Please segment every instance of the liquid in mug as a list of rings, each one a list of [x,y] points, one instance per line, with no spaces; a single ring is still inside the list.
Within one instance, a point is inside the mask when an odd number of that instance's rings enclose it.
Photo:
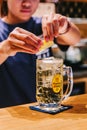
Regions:
[[[39,103],[40,103],[49,104],[47,103],[51,104],[54,103],[52,104],[56,104],[61,101],[63,93],[63,77],[61,73],[57,73],[53,74],[53,70],[51,69],[47,69],[42,70],[39,70],[37,73],[37,82],[38,80],[37,85],[37,92],[36,97]]]

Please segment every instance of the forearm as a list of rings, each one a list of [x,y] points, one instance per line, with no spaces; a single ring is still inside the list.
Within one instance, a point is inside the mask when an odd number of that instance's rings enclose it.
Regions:
[[[61,44],[62,45],[74,45],[80,41],[80,32],[78,28],[72,23],[70,23],[70,27],[69,27],[68,31],[67,31],[64,33],[60,35],[56,38],[57,43]]]
[[[0,66],[8,57],[7,56],[0,53]]]
[[[8,58],[8,54],[6,52],[7,48],[5,44],[6,41],[4,41],[0,43],[0,65]],[[6,51],[5,49],[6,47]]]

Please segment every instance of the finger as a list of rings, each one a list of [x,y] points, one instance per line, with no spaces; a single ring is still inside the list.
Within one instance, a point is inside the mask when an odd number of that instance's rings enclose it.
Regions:
[[[12,41],[12,45],[17,46],[15,47],[19,47],[26,50],[30,51],[34,50],[32,51],[36,50],[34,51],[39,50],[39,47],[41,45],[35,46],[31,45],[33,44],[28,44],[24,42],[14,38],[10,40],[10,44]],[[14,41],[14,42],[13,43],[13,41]]]
[[[18,47],[17,47],[13,45],[12,48],[13,49],[12,54],[9,54],[12,56],[19,52],[27,53],[31,54],[35,54],[39,51],[31,51]]]
[[[53,33],[55,37],[58,36],[59,32],[59,23],[58,18],[59,20],[59,15],[55,14],[53,20]]]
[[[25,42],[29,45],[31,45],[37,48],[38,46],[39,48],[42,44],[42,40],[38,38],[38,39],[39,40],[35,41],[34,40],[31,36],[27,36],[29,37],[26,37]]]
[[[59,23],[59,34],[63,33],[67,30],[68,22],[67,18],[63,16],[61,18],[60,16]]]
[[[14,45],[12,46],[16,48],[15,49],[14,51],[19,52],[24,52],[32,54],[34,54],[40,50],[38,49],[36,49],[32,47],[28,48],[22,46],[18,46]]]
[[[9,35],[12,37],[14,37],[20,40],[27,42],[28,44],[32,44],[36,46],[37,45],[41,43],[41,39],[35,35],[23,29],[17,28]]]
[[[8,37],[8,42],[9,40],[10,45],[15,44],[16,46],[19,45],[17,46],[22,46],[26,43],[24,41],[16,39],[15,37]]]
[[[32,37],[36,40],[40,39],[34,34],[21,28],[18,27],[14,30],[22,34],[24,34],[28,36],[28,35]]]
[[[42,25],[43,37],[46,39],[44,40],[49,40],[49,38],[47,30],[47,22],[48,16],[46,15],[45,14],[42,18]]]
[[[28,36],[29,36],[30,40],[36,42],[37,45],[39,41],[40,42],[41,39],[39,37],[32,33],[21,28],[21,29],[18,30],[20,33],[25,34]]]
[[[47,25],[47,30],[50,40],[53,40],[54,35],[53,34],[53,19],[54,15],[55,14],[51,13],[48,18]]]

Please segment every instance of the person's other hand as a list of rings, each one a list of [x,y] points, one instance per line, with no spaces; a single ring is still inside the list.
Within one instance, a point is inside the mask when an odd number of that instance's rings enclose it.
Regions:
[[[12,56],[14,55],[18,52],[24,52],[32,54],[36,54],[41,46],[42,44],[42,43],[41,39],[32,33],[18,27],[14,29],[9,35],[7,39],[8,40],[6,40],[1,44],[3,44],[2,47],[2,52],[3,50],[5,54],[6,53],[8,56]]]

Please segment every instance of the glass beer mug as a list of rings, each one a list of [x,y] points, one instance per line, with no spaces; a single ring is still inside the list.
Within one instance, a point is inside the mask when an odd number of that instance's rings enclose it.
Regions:
[[[73,87],[73,75],[72,68],[67,66],[64,66],[63,63],[63,59],[55,58],[54,57],[50,57],[50,58],[37,59],[36,70],[36,98],[40,108],[44,110],[48,110],[48,111],[52,110],[56,110],[60,108],[61,106],[62,101],[69,97],[72,91]],[[64,88],[63,81],[64,74],[68,75],[67,76],[67,87],[65,92],[63,92]]]

